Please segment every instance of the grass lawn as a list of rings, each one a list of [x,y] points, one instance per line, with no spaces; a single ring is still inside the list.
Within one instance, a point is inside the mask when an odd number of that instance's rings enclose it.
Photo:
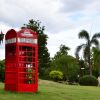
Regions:
[[[100,100],[100,87],[94,87],[82,86],[70,85],[66,85],[62,84],[49,81],[41,80],[39,80],[39,89],[38,93],[22,93],[8,92],[4,91],[4,84],[0,83],[0,100]]]

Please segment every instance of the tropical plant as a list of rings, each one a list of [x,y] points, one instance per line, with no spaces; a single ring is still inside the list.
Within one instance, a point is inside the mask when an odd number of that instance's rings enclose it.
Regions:
[[[91,55],[91,49],[92,45],[94,45],[98,47],[99,45],[98,37],[99,39],[100,37],[100,33],[97,33],[92,36],[92,39],[89,34],[86,30],[82,30],[78,35],[79,39],[85,39],[86,41],[87,42],[80,45],[76,48],[76,50],[75,54],[77,59],[79,59],[79,53],[82,48],[83,48],[83,55],[84,59],[87,64],[89,68],[89,72],[91,76],[92,74],[92,68]]]

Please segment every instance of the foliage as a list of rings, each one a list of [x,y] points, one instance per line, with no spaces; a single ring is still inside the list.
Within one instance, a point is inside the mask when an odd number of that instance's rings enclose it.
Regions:
[[[4,64],[4,60],[0,60],[0,81],[4,82],[4,78],[5,76],[4,75],[5,73],[4,68],[5,70]]]
[[[70,50],[70,48],[62,44],[61,44],[58,52],[55,54],[54,59],[61,57],[63,55],[67,55],[68,54],[68,50]]]
[[[30,22],[27,24],[23,24],[25,25],[21,28],[27,28],[31,29],[36,32],[37,32],[38,36],[38,57],[39,61],[38,59],[39,63],[39,76],[41,77],[42,76],[46,76],[44,75],[49,72],[46,70],[48,70],[50,66],[50,55],[48,51],[47,45],[47,41],[48,37],[46,34],[44,34],[45,27],[43,26],[41,26],[41,22],[38,20],[36,21],[32,19],[28,21]]]
[[[93,48],[93,70],[97,72],[99,77],[100,74],[100,49],[98,48]]]
[[[81,85],[90,86],[97,86],[98,85],[98,81],[96,77],[88,75],[84,75],[86,76],[81,77],[79,81],[80,86]]]
[[[86,30],[82,30],[78,35],[79,38],[87,40],[86,41],[86,43],[79,45],[76,49],[76,53],[75,54],[77,59],[79,59],[79,53],[82,48],[83,48],[83,55],[85,62],[87,62],[88,67],[89,65],[89,70],[91,76],[92,74],[92,67],[91,62],[92,64],[91,57],[91,49],[92,45],[94,45],[98,47],[99,45],[98,37],[99,39],[100,37],[100,33],[98,33],[94,34],[92,38],[91,39],[89,34]]]
[[[54,70],[49,73],[50,78],[54,80],[54,81],[58,81],[63,79],[63,73],[60,71]]]
[[[52,67],[53,65],[52,70],[59,70],[63,72],[64,76],[64,80],[71,81],[77,81],[77,77],[79,72],[79,67],[75,58],[69,55],[64,55],[60,56],[60,57],[53,60],[52,61],[51,65]]]
[[[79,72],[79,67],[77,62],[75,58],[69,55],[68,54],[69,47],[68,47],[64,45],[60,45],[60,48],[58,52],[57,52],[52,60],[51,65],[51,69],[54,70],[61,70],[59,71],[63,72],[64,76],[63,74],[64,78],[62,79],[69,81],[77,81],[77,77]]]
[[[79,59],[81,60],[78,60],[79,70],[79,76],[81,77],[85,75],[88,75],[89,73],[88,69],[89,71],[89,69],[87,65],[83,59]]]

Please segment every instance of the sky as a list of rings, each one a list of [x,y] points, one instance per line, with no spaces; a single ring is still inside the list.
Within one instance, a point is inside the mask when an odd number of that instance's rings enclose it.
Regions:
[[[18,31],[23,25],[23,24],[27,24],[30,19],[39,20],[41,21],[41,25],[45,26],[45,32],[48,36],[48,44],[47,46],[51,57],[53,57],[58,50],[59,52],[59,47],[62,43],[63,44],[67,46],[71,48],[70,49],[69,54],[73,56],[74,56],[76,47],[86,41],[78,39],[78,34],[81,30],[85,29],[86,30],[90,33],[91,37],[94,33],[96,33],[100,32],[100,0],[0,0],[0,31],[2,31],[5,35],[7,31],[12,28]],[[0,44],[0,59],[4,59],[5,57],[5,44],[4,42],[1,46]]]

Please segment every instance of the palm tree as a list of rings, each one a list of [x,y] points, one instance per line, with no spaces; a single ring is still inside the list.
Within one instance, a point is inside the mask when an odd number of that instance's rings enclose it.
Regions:
[[[89,34],[86,30],[82,30],[78,35],[79,39],[85,39],[86,41],[87,42],[80,45],[76,48],[76,53],[75,51],[76,58],[80,59],[79,58],[79,53],[82,48],[83,48],[83,56],[86,63],[88,64],[89,70],[90,75],[92,75],[92,66],[91,62],[92,64],[91,59],[91,49],[92,45],[95,45],[97,48],[99,45],[98,37],[99,39],[100,37],[100,33],[97,33],[92,36],[92,39]]]

